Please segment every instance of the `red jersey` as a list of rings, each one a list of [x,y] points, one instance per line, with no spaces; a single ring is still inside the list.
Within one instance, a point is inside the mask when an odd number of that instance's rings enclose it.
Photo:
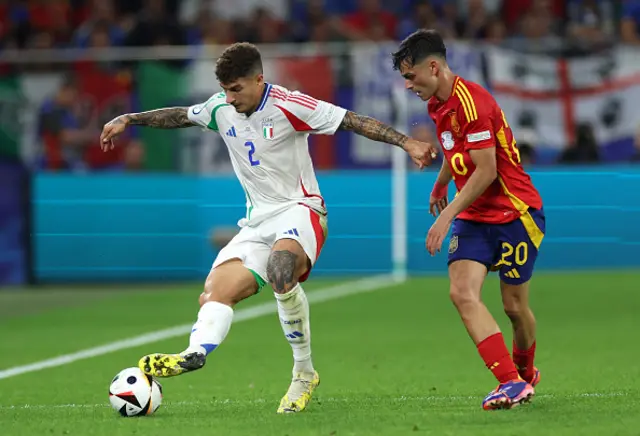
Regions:
[[[453,85],[452,94],[448,100],[441,102],[434,96],[428,101],[428,112],[435,123],[445,158],[449,165],[458,192],[462,189],[476,168],[468,151],[476,149],[495,148],[497,163],[497,178],[469,207],[459,214],[457,218],[486,223],[499,224],[510,222],[521,217],[529,208],[542,209],[542,201],[528,174],[524,171],[513,134],[501,109],[491,94],[478,84],[456,77]]]

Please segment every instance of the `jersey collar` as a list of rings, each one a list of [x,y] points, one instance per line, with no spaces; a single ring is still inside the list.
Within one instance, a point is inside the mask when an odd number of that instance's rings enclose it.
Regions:
[[[256,108],[256,112],[263,110],[265,106],[269,96],[272,85],[266,82],[265,81],[265,86],[262,97],[257,109]]]

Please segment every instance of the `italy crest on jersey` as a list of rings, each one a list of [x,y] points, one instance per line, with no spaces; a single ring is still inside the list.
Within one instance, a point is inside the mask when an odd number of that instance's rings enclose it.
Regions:
[[[274,136],[274,124],[272,120],[270,119],[265,119],[262,121],[262,125],[263,137],[266,140],[273,140]]]

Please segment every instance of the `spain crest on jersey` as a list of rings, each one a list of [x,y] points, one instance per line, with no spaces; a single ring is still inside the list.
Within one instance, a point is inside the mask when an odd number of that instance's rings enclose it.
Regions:
[[[262,125],[263,137],[266,140],[273,140],[274,136],[274,124],[272,120],[270,119],[265,119],[262,121]]]
[[[453,111],[449,113],[451,128],[456,136],[460,137],[461,135],[461,130],[460,125],[457,119],[457,115],[456,111]]]
[[[451,254],[455,253],[455,252],[458,248],[458,236],[454,234],[450,240],[448,251]]]

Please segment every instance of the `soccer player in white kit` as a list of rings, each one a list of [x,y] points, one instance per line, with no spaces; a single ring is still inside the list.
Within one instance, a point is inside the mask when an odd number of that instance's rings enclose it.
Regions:
[[[240,231],[219,253],[206,280],[199,302],[201,307],[191,333],[188,348],[179,354],[151,354],[140,359],[139,366],[143,372],[156,377],[176,376],[203,367],[207,356],[222,343],[231,326],[235,304],[257,293],[268,282],[274,291],[282,329],[293,350],[293,379],[277,410],[278,414],[304,410],[320,380],[311,360],[309,305],[300,283],[306,280],[319,255],[327,235],[327,211],[316,180],[307,142],[308,134],[333,134],[339,129],[351,131],[377,141],[386,142],[403,148],[420,168],[430,163],[436,152],[431,145],[414,140],[376,120],[264,81],[261,57],[256,47],[247,43],[237,43],[227,48],[216,62],[216,75],[223,90],[205,102],[189,107],[168,108],[119,116],[105,125],[100,139],[104,150],[114,148],[114,140],[129,124],[169,129],[195,126],[221,134],[227,146],[235,173],[245,191],[247,209],[245,217],[239,221]]]

